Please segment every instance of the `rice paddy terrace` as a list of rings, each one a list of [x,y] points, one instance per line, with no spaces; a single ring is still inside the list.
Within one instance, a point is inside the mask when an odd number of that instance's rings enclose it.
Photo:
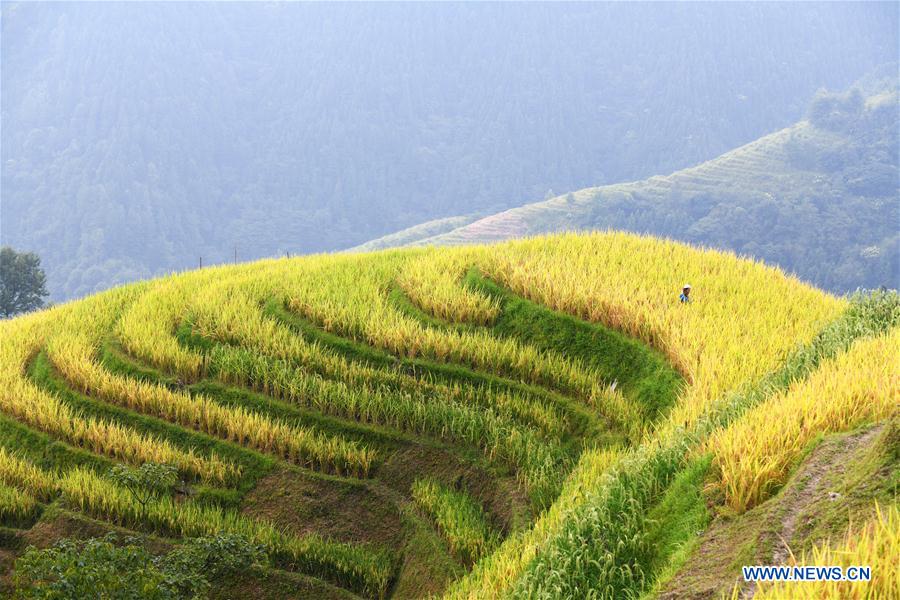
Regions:
[[[739,547],[705,535],[736,523],[765,522],[796,488],[792,479],[812,444],[841,432],[871,427],[840,444],[857,449],[859,462],[836,486],[864,472],[871,484],[835,515],[816,509],[816,532],[790,527],[791,550],[817,552],[808,559],[862,556],[876,573],[869,590],[888,590],[897,548],[896,455],[900,308],[895,293],[849,300],[832,297],[764,265],[667,241],[613,233],[543,237],[499,245],[320,256],[211,268],[134,284],[0,324],[0,555],[7,586],[14,561],[28,545],[47,546],[62,538],[88,538],[113,530],[139,535],[154,552],[164,553],[189,538],[229,531],[263,545],[271,563],[213,584],[212,597],[305,598],[413,598],[696,596],[741,592],[727,561],[713,580],[703,558],[733,552],[733,560],[781,556],[760,526]],[[174,493],[154,495],[144,507],[107,474],[115,464],[172,464],[180,477]],[[684,280],[696,289],[691,305],[676,302]],[[820,592],[842,597],[841,588],[817,587]],[[794,591],[766,588],[771,598]]]

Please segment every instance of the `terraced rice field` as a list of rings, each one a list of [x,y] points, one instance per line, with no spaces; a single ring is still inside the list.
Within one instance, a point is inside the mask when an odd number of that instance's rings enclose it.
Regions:
[[[222,531],[240,534],[264,546],[274,561],[268,574],[246,574],[243,593],[300,597],[583,597],[618,597],[652,591],[684,540],[652,550],[653,510],[686,471],[721,482],[729,505],[763,501],[796,462],[805,443],[789,447],[778,442],[777,424],[760,417],[771,403],[806,411],[807,399],[827,388],[848,405],[886,387],[869,411],[826,410],[803,425],[803,440],[893,416],[898,379],[887,358],[898,350],[896,295],[851,304],[813,289],[779,271],[729,255],[627,234],[552,236],[491,246],[320,256],[211,268],[131,285],[0,324],[0,512],[13,556],[27,544],[76,534],[82,523],[115,525],[170,541]],[[174,496],[157,498],[144,508],[106,475],[115,464],[167,463],[176,467],[183,482]],[[779,467],[764,485],[745,485],[760,469],[731,467],[747,440],[740,428],[761,427],[770,434],[756,452],[777,456]],[[676,295],[685,279],[695,285],[695,302],[681,306]],[[847,372],[870,373],[871,377],[850,385]]]

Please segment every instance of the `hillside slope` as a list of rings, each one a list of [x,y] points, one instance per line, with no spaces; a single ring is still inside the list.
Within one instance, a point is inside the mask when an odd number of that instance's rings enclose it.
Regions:
[[[752,486],[752,503],[765,502],[802,459],[805,441],[889,418],[897,393],[892,363],[900,344],[900,304],[895,293],[848,300],[828,295],[772,268],[731,255],[656,239],[618,233],[543,237],[498,245],[304,257],[203,269],[128,286],[0,323],[0,585],[11,585],[10,569],[31,544],[43,547],[63,538],[91,538],[112,530],[133,536],[158,555],[197,539],[229,533],[261,545],[271,562],[212,581],[213,598],[235,594],[263,598],[414,598],[445,593],[449,598],[627,596],[684,584],[675,567],[685,563],[708,506],[747,508],[743,487]],[[180,480],[142,505],[112,476],[111,466],[170,464]],[[781,471],[728,468],[734,455],[752,457],[751,465],[779,463]],[[888,558],[875,553],[873,590],[885,589]],[[696,289],[692,304],[678,303],[678,286],[687,277]],[[861,497],[855,513],[868,520],[880,495]],[[750,429],[767,442],[744,447]],[[846,517],[827,522],[833,531],[846,531]],[[717,590],[730,585],[730,570],[717,581]]]
[[[730,250],[778,265],[823,288],[843,292],[860,287],[900,286],[900,238],[896,225],[900,220],[900,173],[898,169],[898,97],[896,92],[883,92],[864,99],[856,92],[839,95],[820,95],[810,108],[810,119],[771,134],[694,167],[640,181],[584,189],[475,220],[451,230],[432,233],[432,225],[427,224],[364,244],[358,250],[370,250],[404,244],[445,245],[488,242],[558,231],[610,228],[647,233]]]

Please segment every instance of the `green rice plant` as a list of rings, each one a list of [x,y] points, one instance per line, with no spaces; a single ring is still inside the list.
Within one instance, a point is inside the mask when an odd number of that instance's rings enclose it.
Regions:
[[[473,563],[493,551],[500,541],[498,533],[492,529],[481,506],[466,493],[452,489],[433,479],[417,479],[411,489],[413,498],[420,507],[430,515],[449,542],[452,550],[469,563]]]

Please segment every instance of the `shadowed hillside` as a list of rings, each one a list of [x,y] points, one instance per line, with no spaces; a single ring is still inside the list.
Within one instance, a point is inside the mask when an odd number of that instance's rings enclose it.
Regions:
[[[408,244],[457,244],[493,241],[557,231],[612,228],[653,234],[734,251],[777,264],[822,287],[841,292],[861,287],[896,286],[900,283],[900,235],[896,229],[900,218],[900,188],[898,184],[898,97],[893,85],[887,90],[865,97],[858,90],[842,94],[820,94],[809,107],[808,119],[691,168],[635,182],[587,188],[482,218],[459,217],[467,223],[458,226],[451,220],[429,223],[359,246],[364,250]]]

